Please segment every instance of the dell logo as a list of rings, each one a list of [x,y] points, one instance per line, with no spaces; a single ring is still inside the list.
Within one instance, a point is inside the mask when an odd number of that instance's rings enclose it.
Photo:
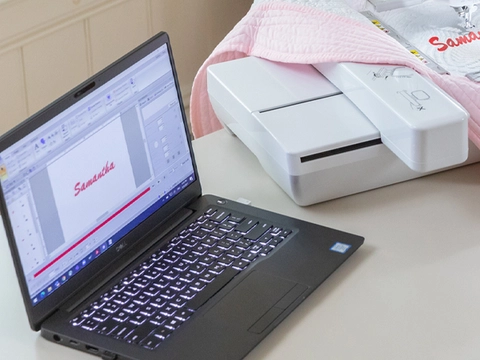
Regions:
[[[119,252],[124,249],[127,245],[127,244],[125,241],[121,243],[116,247],[116,251]]]

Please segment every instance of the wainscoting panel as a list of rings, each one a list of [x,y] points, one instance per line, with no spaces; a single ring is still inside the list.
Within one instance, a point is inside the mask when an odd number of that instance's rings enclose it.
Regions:
[[[253,0],[25,0],[0,0],[0,77],[2,81],[0,91],[0,135],[93,74],[132,49],[159,31],[167,31],[171,36],[184,103],[188,107],[193,79],[200,66],[220,41],[246,13]]]

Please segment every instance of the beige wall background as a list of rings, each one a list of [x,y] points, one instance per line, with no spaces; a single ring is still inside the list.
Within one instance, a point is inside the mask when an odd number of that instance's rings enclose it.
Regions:
[[[184,103],[188,107],[193,79],[198,69],[214,48],[246,13],[252,4],[252,0],[9,0],[0,2],[0,135],[90,76],[147,39],[159,31],[167,31],[171,37]]]

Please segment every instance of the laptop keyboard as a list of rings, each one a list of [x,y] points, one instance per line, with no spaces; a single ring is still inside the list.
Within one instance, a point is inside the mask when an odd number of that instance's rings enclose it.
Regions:
[[[257,219],[210,206],[206,212],[153,254],[108,291],[103,294],[70,322],[74,326],[139,345],[153,350],[193,315],[195,311],[239,273],[260,257],[266,256],[291,233],[291,230],[281,228]]]

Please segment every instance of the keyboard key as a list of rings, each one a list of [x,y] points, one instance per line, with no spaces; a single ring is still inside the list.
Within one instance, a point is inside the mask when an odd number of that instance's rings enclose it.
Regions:
[[[172,282],[171,287],[171,289],[176,291],[178,292],[182,290],[186,287],[186,283],[182,281],[179,280],[177,281]]]
[[[157,308],[153,305],[149,304],[140,308],[139,313],[146,316],[150,319],[157,310]]]
[[[250,231],[258,222],[258,221],[251,219],[246,219],[240,223],[235,229],[236,231],[244,234]]]
[[[205,254],[209,249],[209,247],[207,247],[204,245],[198,245],[192,249],[192,253],[196,255],[201,256]]]
[[[160,311],[161,314],[166,316],[169,317],[173,316],[175,313],[177,309],[174,307],[170,305],[166,305],[168,306],[163,307]]]
[[[191,238],[187,238],[183,240],[182,243],[183,244],[191,248],[197,245],[198,245],[199,241],[198,239]]]
[[[170,266],[170,264],[164,260],[162,259],[161,261],[157,262],[154,266],[154,268],[162,272],[167,270]]]
[[[174,280],[179,276],[179,272],[176,270],[175,270],[171,269],[173,270],[168,270],[164,275],[165,278],[169,280]]]
[[[130,314],[126,312],[122,311],[117,312],[112,318],[114,321],[119,322],[126,322],[129,318]]]
[[[166,321],[163,326],[171,330],[174,330],[180,326],[180,325],[184,322],[180,320],[175,318],[171,318]]]
[[[261,249],[262,251],[263,246],[260,244],[255,244],[250,248],[250,252],[257,254]]]
[[[158,269],[154,268],[150,268],[152,269],[147,270],[144,275],[147,278],[151,280],[153,280],[157,278],[161,275],[161,273]]]
[[[269,244],[269,243],[273,238],[273,236],[267,234],[267,235],[262,236],[259,240],[259,242],[261,245],[265,245]]]
[[[175,314],[175,318],[180,320],[184,322],[185,321],[193,315],[193,312],[187,309],[182,309],[176,312],[178,313]]]
[[[119,323],[111,319],[109,319],[98,326],[96,330],[101,333],[107,335],[109,334],[119,326]]]
[[[161,308],[162,307],[166,304],[167,300],[167,299],[160,297],[151,300],[149,304],[157,308]]]
[[[95,314],[92,315],[92,319],[97,320],[95,321],[103,322],[108,319],[111,315],[109,313],[99,310],[101,311],[96,311]]]
[[[158,326],[163,324],[168,318],[168,317],[162,314],[159,313],[150,319],[150,321],[151,323],[156,325]]]
[[[208,266],[208,271],[212,273],[217,275],[224,271],[225,270],[225,266],[217,262],[217,263],[212,264],[209,268]]]
[[[157,286],[152,285],[147,288],[146,288],[144,293],[148,296],[153,297],[157,296],[160,290]]]
[[[232,231],[234,229],[235,225],[230,223],[224,223],[219,226],[219,229],[223,231],[228,232]]]
[[[118,311],[120,309],[120,305],[111,301],[109,302],[108,302],[104,305],[103,310],[110,313],[114,313]]]
[[[164,278],[160,278],[158,279],[152,283],[153,285],[154,286],[159,288],[162,289],[168,286],[170,282],[168,279]]]
[[[127,320],[131,323],[135,325],[141,325],[147,320],[147,316],[144,315],[140,313],[138,313],[136,314],[131,316],[129,320]]]
[[[140,288],[136,286],[131,285],[124,287],[124,294],[128,295],[133,296],[137,295],[140,290]]]
[[[222,240],[220,240],[217,245],[220,248],[226,250],[230,249],[234,244],[234,243],[228,240],[224,239]]]
[[[140,342],[142,343],[139,344],[148,349],[153,350],[156,348],[163,342],[164,338],[158,337],[157,337],[154,333],[150,335],[142,341]]]
[[[112,335],[117,338],[122,339],[126,338],[135,328],[136,326],[130,323],[123,323],[121,324],[111,332],[111,336]]]
[[[242,215],[232,214],[231,215],[228,219],[229,222],[232,222],[237,224],[243,221],[246,218]]]
[[[113,302],[118,303],[116,304],[124,305],[130,301],[130,297],[128,295],[124,294],[118,294],[113,298]]]
[[[243,254],[243,251],[241,249],[237,248],[231,248],[225,253],[229,256],[236,258]]]
[[[269,246],[274,247],[278,245],[279,243],[283,241],[284,240],[280,237],[278,237],[273,239],[269,242]]]
[[[196,277],[192,272],[186,272],[182,274],[181,274],[179,278],[182,281],[188,283],[192,282]]]
[[[262,222],[258,224],[245,235],[245,238],[249,240],[256,240],[259,238],[269,230],[273,226],[269,224],[264,222]]]
[[[202,240],[202,245],[205,246],[210,247],[214,245],[215,245],[218,240],[218,239],[215,238],[211,236],[207,236],[206,238]]]
[[[232,267],[238,270],[244,270],[249,264],[249,262],[244,260],[237,259],[232,263]]]
[[[174,270],[181,272],[185,271],[189,266],[189,264],[187,262],[183,261],[178,261],[173,267]]]
[[[80,316],[78,316],[76,317],[69,322],[74,326],[78,326],[82,324],[82,323],[85,319]]]
[[[80,315],[83,318],[88,318],[92,316],[95,312],[95,309],[93,307],[89,307],[81,312]]]
[[[131,272],[130,275],[134,277],[138,277],[144,273],[144,269],[141,267],[140,267],[136,269]]]
[[[242,260],[245,260],[251,262],[255,260],[258,256],[256,253],[252,252],[248,252],[241,255]]]
[[[179,293],[179,296],[187,300],[189,300],[193,298],[196,294],[197,292],[189,288],[187,288],[183,290]]]
[[[207,221],[201,225],[200,224],[200,228],[206,231],[211,231],[216,228],[216,224],[214,222],[210,221]]]
[[[150,300],[150,298],[147,294],[143,293],[142,294],[138,294],[137,296],[133,298],[133,302],[139,305],[143,305],[147,304]]]
[[[174,263],[180,259],[180,256],[177,254],[173,253],[169,253],[165,255],[164,260],[169,263]]]
[[[165,288],[167,289],[163,289],[160,293],[160,297],[161,297],[168,300],[173,298],[175,296],[175,292],[174,290],[170,288]]]
[[[215,215],[211,217],[211,220],[217,223],[222,223],[230,214],[229,212],[222,210],[220,211],[218,211]]]
[[[259,255],[264,256],[265,256],[273,250],[273,248],[267,245],[266,245],[259,251]]]
[[[215,258],[220,256],[223,255],[223,254],[225,250],[223,248],[217,247],[212,247],[208,252],[209,255],[215,257]],[[202,262],[202,260],[199,261]]]
[[[203,273],[205,270],[205,266],[198,264],[192,264],[189,269],[189,273],[190,272],[194,274],[198,274],[196,275]]]
[[[206,272],[199,277],[199,278],[201,281],[208,282],[208,283],[214,280],[216,275],[210,272]]]
[[[89,331],[96,329],[98,325],[98,322],[91,319],[85,319],[81,325],[81,327],[87,330],[91,330]]]
[[[172,332],[172,330],[164,326],[160,326],[162,327],[157,328],[153,333],[155,336],[163,340],[164,339],[168,337]]]
[[[215,257],[214,257],[210,255],[207,255],[200,258],[199,259],[199,263],[204,265],[207,266],[211,265],[215,260]]]
[[[191,263],[195,263],[198,259],[198,255],[197,255],[193,253],[189,253],[182,257],[184,261],[191,264]]]
[[[130,314],[135,314],[139,309],[139,305],[135,304],[136,303],[130,302],[124,309],[124,311]]]
[[[208,234],[208,232],[204,230],[199,229],[192,232],[192,236],[196,239],[201,240],[205,238]]]
[[[190,290],[191,289],[198,292],[203,290],[205,288],[206,284],[205,282],[200,281],[196,281],[190,286]]]
[[[158,326],[152,323],[148,322],[147,322],[136,328],[129,334],[127,339],[134,343],[138,344],[148,337],[148,335],[158,328]]]
[[[228,234],[227,234],[226,238],[232,241],[236,241],[240,239],[243,235],[240,233],[236,231],[232,232]]]
[[[189,247],[186,246],[182,244],[183,245],[178,245],[173,248],[172,251],[174,253],[181,256],[185,254],[189,251]]]
[[[284,238],[285,238],[292,233],[292,231],[287,229],[282,231],[281,231],[279,235],[280,236]]]
[[[248,249],[253,243],[249,240],[243,239],[241,240],[239,240],[235,245],[236,247],[241,249],[244,250]]]
[[[218,263],[223,265],[225,266],[229,266],[233,261],[232,257],[230,257],[225,255],[220,257],[217,260]]]
[[[216,229],[211,232],[211,236],[217,239],[221,239],[225,237],[227,233],[226,233],[223,231]]]
[[[187,300],[181,297],[177,297],[170,301],[170,305],[177,308],[182,308],[185,304]]]

